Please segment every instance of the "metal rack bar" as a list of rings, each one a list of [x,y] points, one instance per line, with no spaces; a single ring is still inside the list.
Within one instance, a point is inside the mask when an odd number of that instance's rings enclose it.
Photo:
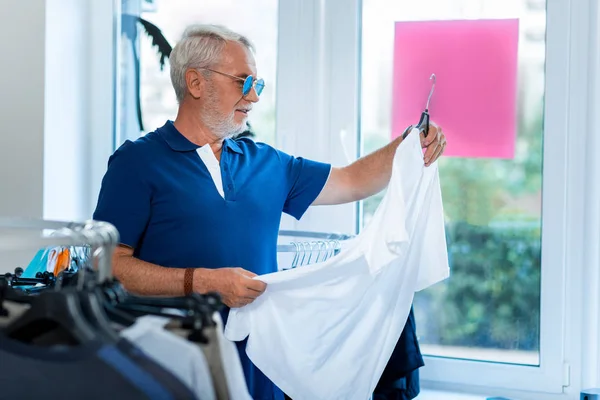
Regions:
[[[341,242],[354,238],[352,236],[344,234],[286,230],[280,230],[279,237],[286,236],[300,240],[290,242],[290,244],[278,244],[277,251],[279,254],[288,253],[294,255],[290,266],[282,269],[294,268],[324,261],[338,254],[342,248]]]
[[[325,241],[334,242],[339,242],[347,240],[353,238],[353,236],[344,234],[303,231],[285,230],[279,230],[279,237],[284,236],[301,238],[320,239],[311,242],[317,243]],[[306,243],[302,241],[298,242],[292,242],[289,244],[280,244],[276,247],[278,252],[297,252],[299,248],[298,247],[298,243]]]
[[[99,281],[101,282],[112,277],[112,256],[119,241],[119,234],[114,226],[105,222],[91,220],[82,222],[60,221],[26,218],[0,217],[0,251],[29,250],[38,250],[45,247],[60,246],[91,246],[92,267],[96,266]],[[51,233],[43,232],[50,229]]]

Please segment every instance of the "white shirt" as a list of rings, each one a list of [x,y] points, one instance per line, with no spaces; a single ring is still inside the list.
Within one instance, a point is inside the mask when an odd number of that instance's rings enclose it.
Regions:
[[[294,400],[311,399],[369,399],[389,359],[405,325],[415,293],[449,276],[441,194],[437,162],[425,169],[418,133],[414,130],[400,145],[395,155],[390,185],[371,222],[348,248],[325,262],[256,277],[267,283],[267,289],[256,301],[242,308],[231,310],[225,332],[227,339],[239,341],[248,336],[246,352],[254,364],[270,379]]]
[[[220,195],[224,198],[224,192],[222,180],[222,176],[220,168],[220,164],[210,146],[208,144],[201,147],[196,150],[201,159],[207,168],[211,176],[217,190]]]
[[[222,320],[219,313],[214,313],[213,318],[216,324],[217,339],[223,367],[231,400],[253,400],[247,389],[247,385],[236,345],[225,337],[223,333],[224,329]]]
[[[200,400],[214,400],[216,397],[208,363],[200,347],[162,328],[169,322],[168,318],[148,315],[138,318],[134,324],[120,332],[121,336],[131,341],[155,361],[168,370],[189,387]],[[235,344],[224,337],[223,330],[223,323],[219,313],[214,313],[212,318],[216,325],[216,335],[218,348],[229,395],[230,400],[252,400],[247,388],[243,370]]]

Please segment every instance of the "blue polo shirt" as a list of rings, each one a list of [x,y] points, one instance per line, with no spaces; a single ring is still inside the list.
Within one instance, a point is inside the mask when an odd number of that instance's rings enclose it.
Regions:
[[[260,275],[277,271],[277,241],[282,211],[299,219],[320,193],[328,178],[331,165],[290,156],[267,145],[244,139],[224,141],[220,162],[224,194],[224,199],[219,193],[207,168],[196,151],[200,147],[186,139],[169,120],[164,126],[134,141],[126,141],[109,159],[107,171],[103,179],[94,219],[112,223],[118,229],[122,243],[134,248],[134,257],[166,267],[182,268],[195,267],[213,268],[226,267],[240,267]],[[238,345],[250,392],[254,399],[283,399],[282,395],[259,370],[253,367],[245,354],[243,343]]]

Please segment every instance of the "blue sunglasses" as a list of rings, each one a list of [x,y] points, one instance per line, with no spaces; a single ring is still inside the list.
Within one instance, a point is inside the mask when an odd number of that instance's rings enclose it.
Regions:
[[[246,78],[239,77],[229,74],[211,69],[207,68],[201,68],[203,69],[223,75],[239,81],[243,81],[242,92],[243,96],[247,96],[250,92],[253,87],[258,97],[260,96],[265,86],[265,81],[261,78],[256,78],[249,74]]]

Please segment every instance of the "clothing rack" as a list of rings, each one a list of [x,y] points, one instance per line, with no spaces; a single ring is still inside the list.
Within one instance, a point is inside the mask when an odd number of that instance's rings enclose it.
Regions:
[[[176,298],[137,297],[125,292],[114,278],[112,272],[112,257],[120,238],[117,229],[110,223],[92,220],[77,222],[5,217],[0,217],[0,252],[11,250],[35,250],[46,247],[65,246],[90,248],[89,258],[81,260],[82,264],[77,271],[66,271],[56,276],[49,272],[38,273],[32,278],[22,277],[23,268],[16,268],[14,273],[6,273],[2,278],[12,287],[42,284],[49,287],[60,286],[68,281],[80,291],[86,284],[101,284],[116,306],[141,310],[145,307],[166,308],[178,308],[189,311],[196,309],[203,318],[222,308],[219,296],[211,293],[203,296],[198,295]],[[158,315],[167,315],[177,318],[187,316],[157,312]],[[92,279],[86,278],[86,272],[91,273]],[[146,314],[151,314],[150,309],[146,308]]]
[[[69,222],[0,217],[0,254],[16,251],[18,255],[34,250],[39,253],[55,247],[85,248],[86,255],[76,269],[63,269],[56,275],[49,271],[38,272],[35,277],[24,277],[21,267],[0,277],[0,358],[6,363],[0,363],[0,372],[7,381],[23,379],[24,371],[38,371],[29,377],[31,385],[27,389],[12,387],[2,389],[1,394],[13,399],[26,392],[29,397],[106,398],[112,396],[131,399],[173,398],[182,399],[208,398],[218,400],[233,398],[250,398],[231,395],[235,391],[247,390],[240,358],[229,356],[236,353],[235,343],[225,341],[220,311],[224,307],[218,294],[196,294],[180,297],[139,297],[127,292],[112,274],[112,257],[119,240],[118,232],[113,225],[99,221]],[[98,375],[109,381],[105,385],[90,392]],[[45,381],[56,382],[52,387],[45,387]],[[168,353],[160,349],[162,345],[169,347]],[[201,362],[210,368],[198,369]],[[22,349],[26,350],[27,357],[22,357]],[[231,377],[227,371],[236,371]]]
[[[280,254],[284,254],[293,255],[291,262],[286,261],[282,269],[289,269],[325,261],[339,254],[342,249],[344,242],[355,237],[345,234],[304,231],[286,230],[279,230],[279,238],[288,237],[296,239],[289,242],[289,244],[278,244],[277,251]]]
[[[98,275],[98,281],[102,282],[112,278],[112,256],[119,241],[119,235],[117,229],[109,223],[90,220],[82,222],[76,222],[7,217],[0,217],[0,251],[30,250],[58,246],[70,246],[89,247],[91,252],[88,266],[97,271]],[[85,267],[81,271],[85,273]]]

